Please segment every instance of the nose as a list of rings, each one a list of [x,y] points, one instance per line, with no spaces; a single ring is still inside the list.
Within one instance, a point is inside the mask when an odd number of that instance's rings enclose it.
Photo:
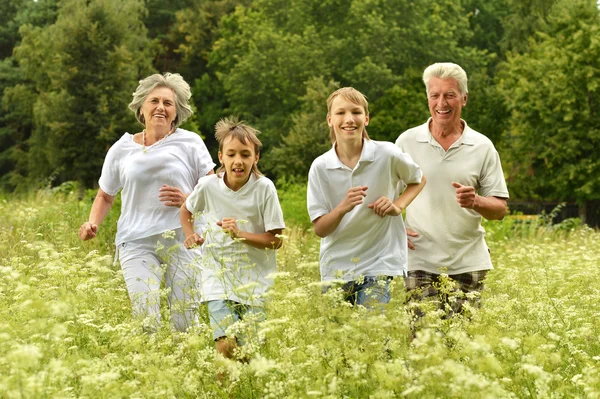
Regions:
[[[444,97],[443,95],[439,97],[438,102],[438,106],[443,107],[447,102],[445,96]]]
[[[353,123],[354,121],[354,115],[351,113],[346,113],[344,117],[344,122],[347,123]]]

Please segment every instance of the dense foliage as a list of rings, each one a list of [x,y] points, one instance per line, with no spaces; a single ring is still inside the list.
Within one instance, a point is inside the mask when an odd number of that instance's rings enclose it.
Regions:
[[[180,72],[191,85],[196,113],[186,126],[204,136],[211,151],[216,152],[212,131],[217,119],[235,113],[260,129],[265,146],[260,167],[274,179],[305,179],[311,161],[330,146],[325,118],[325,99],[336,85],[352,85],[365,92],[370,99],[372,118],[368,133],[375,139],[393,140],[407,128],[423,122],[428,116],[421,76],[423,68],[436,61],[455,61],[469,72],[469,101],[463,115],[472,127],[490,137],[500,149],[512,198],[577,202],[581,205],[600,200],[596,151],[600,146],[598,132],[598,6],[596,0],[497,0],[349,0],[181,0],[166,2],[151,0],[0,0],[0,97],[0,188],[6,191],[74,180],[89,188],[95,185],[107,147],[124,132],[140,130],[126,106],[139,79],[153,72]]]
[[[552,228],[532,220],[513,218],[487,225],[495,269],[489,276],[481,310],[473,312],[469,321],[459,316],[447,321],[432,311],[424,327],[412,341],[401,280],[395,280],[392,302],[381,315],[349,307],[334,290],[322,295],[318,272],[318,239],[295,228],[286,230],[287,240],[278,255],[279,276],[269,299],[267,320],[259,326],[258,337],[243,348],[249,362],[230,361],[217,357],[204,310],[202,317],[204,324],[191,333],[172,333],[166,322],[155,335],[145,335],[131,317],[129,300],[120,269],[112,263],[116,211],[110,215],[96,240],[81,244],[74,233],[89,211],[92,195],[79,202],[64,185],[61,189],[0,202],[0,277],[0,393],[7,398],[81,397],[98,398],[364,398],[465,398],[598,397],[600,393],[600,319],[598,315],[600,263],[599,232],[567,224]],[[281,193],[286,220],[290,220],[297,200],[291,183],[287,183],[290,194]]]

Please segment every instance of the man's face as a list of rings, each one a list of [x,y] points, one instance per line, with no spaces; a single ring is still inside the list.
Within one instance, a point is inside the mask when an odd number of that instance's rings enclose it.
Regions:
[[[434,125],[441,128],[446,128],[460,125],[461,110],[467,104],[467,94],[462,95],[459,89],[458,80],[450,78],[444,79],[433,77],[429,79],[428,88],[428,102],[430,113],[432,117]]]

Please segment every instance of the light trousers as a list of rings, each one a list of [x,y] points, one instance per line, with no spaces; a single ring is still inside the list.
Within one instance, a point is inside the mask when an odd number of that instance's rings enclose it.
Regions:
[[[131,300],[134,317],[143,319],[144,330],[155,331],[160,324],[160,289],[163,278],[173,325],[179,331],[184,331],[198,323],[198,305],[200,301],[200,269],[199,264],[201,253],[199,248],[190,250],[186,249],[183,244],[184,239],[182,229],[177,229],[169,232],[123,243],[118,245],[118,254],[127,289]]]

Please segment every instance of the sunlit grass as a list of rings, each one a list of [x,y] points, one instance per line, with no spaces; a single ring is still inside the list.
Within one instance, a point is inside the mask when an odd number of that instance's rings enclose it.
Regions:
[[[120,269],[112,265],[115,215],[111,215],[96,241],[80,243],[75,233],[89,211],[90,196],[80,202],[73,196],[41,192],[28,198],[0,200],[0,343],[0,398],[86,397],[91,398],[228,398],[296,398],[300,397],[331,398],[425,398],[452,397],[459,398],[600,397],[600,262],[599,233],[586,228],[551,229],[536,223],[522,224],[506,221],[486,224],[495,269],[489,276],[482,307],[469,321],[459,317],[444,321],[432,313],[428,316],[429,328],[422,329],[412,341],[401,280],[393,281],[393,301],[382,315],[348,307],[334,289],[323,295],[319,281],[318,240],[312,233],[292,228],[285,231],[286,243],[278,253],[279,273],[267,307],[267,321],[260,326],[259,338],[242,349],[250,361],[242,363],[216,357],[210,329],[206,324],[189,334],[173,333],[166,322],[155,335],[145,335],[130,315],[130,305]],[[218,372],[226,376],[222,382],[216,378]]]

